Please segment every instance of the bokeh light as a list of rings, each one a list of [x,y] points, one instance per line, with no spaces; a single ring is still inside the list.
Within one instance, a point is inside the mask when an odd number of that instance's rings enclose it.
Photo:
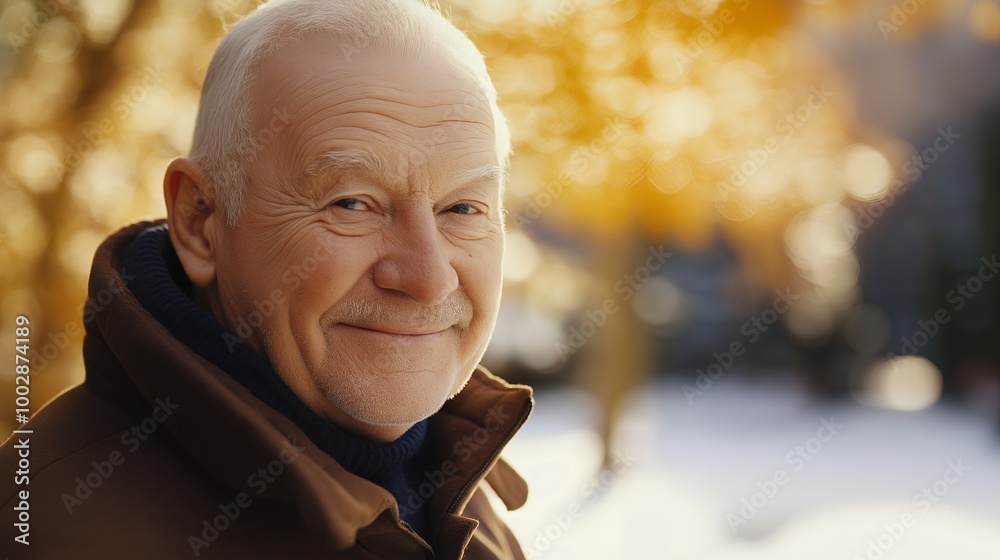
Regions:
[[[859,396],[863,400],[885,408],[904,411],[915,411],[924,409],[935,404],[941,395],[942,383],[941,373],[935,365],[922,356],[901,356],[876,363],[868,373]]]

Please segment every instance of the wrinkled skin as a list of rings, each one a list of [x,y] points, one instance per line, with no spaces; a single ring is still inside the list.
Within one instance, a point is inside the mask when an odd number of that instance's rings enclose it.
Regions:
[[[283,380],[304,403],[326,419],[354,433],[388,442],[437,410],[464,387],[490,340],[499,305],[504,244],[498,160],[492,112],[480,85],[447,56],[425,61],[370,52],[345,59],[336,38],[314,35],[282,47],[261,67],[252,91],[256,130],[275,129],[273,115],[291,115],[273,136],[264,133],[248,168],[250,180],[238,225],[230,229],[213,203],[203,171],[186,158],[172,161],[165,182],[171,236],[188,276],[201,288],[207,308],[269,360]],[[185,213],[180,207],[206,208]]]

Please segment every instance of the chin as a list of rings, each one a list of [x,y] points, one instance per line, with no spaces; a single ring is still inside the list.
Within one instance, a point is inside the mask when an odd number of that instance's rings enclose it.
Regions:
[[[323,383],[322,389],[327,401],[353,419],[367,425],[383,427],[412,425],[434,415],[455,392],[456,378],[453,373],[443,376],[444,368],[385,374],[355,374],[335,384]]]

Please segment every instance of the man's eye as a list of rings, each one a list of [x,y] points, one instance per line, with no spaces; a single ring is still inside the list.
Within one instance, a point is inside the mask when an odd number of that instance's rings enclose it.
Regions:
[[[365,203],[355,198],[345,198],[336,201],[332,204],[350,210],[365,210],[369,207]]]
[[[469,204],[464,203],[460,203],[455,205],[448,210],[458,214],[462,214],[464,215],[477,213],[480,211],[473,206]]]

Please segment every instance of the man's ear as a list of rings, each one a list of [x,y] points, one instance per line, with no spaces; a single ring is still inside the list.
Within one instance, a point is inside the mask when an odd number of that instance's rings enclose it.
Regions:
[[[187,275],[195,285],[205,288],[215,280],[217,251],[219,247],[221,220],[216,204],[214,187],[199,166],[187,158],[177,158],[170,162],[164,176],[164,196],[166,205],[169,235],[179,259]]]

